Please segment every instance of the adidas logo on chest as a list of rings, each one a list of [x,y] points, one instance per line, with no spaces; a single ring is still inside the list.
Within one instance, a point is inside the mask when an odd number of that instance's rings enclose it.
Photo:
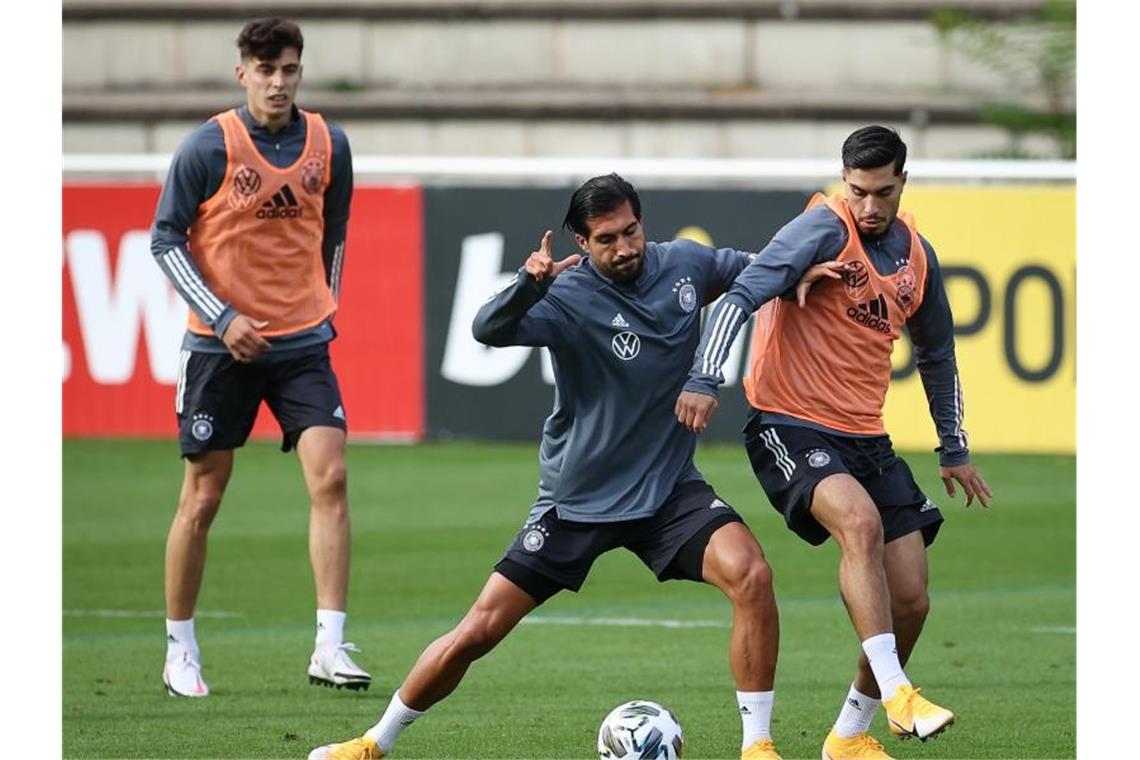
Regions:
[[[298,218],[302,216],[303,210],[291,188],[286,184],[281,187],[270,199],[263,202],[256,213],[256,217],[260,219],[285,219]]]
[[[881,294],[866,303],[860,303],[856,306],[847,307],[846,313],[848,317],[857,323],[876,331],[890,335],[891,328],[886,298]]]

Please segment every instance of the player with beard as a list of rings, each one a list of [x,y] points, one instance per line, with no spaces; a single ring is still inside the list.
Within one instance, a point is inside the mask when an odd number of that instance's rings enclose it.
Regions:
[[[741,275],[711,315],[685,389],[676,404],[677,419],[692,430],[702,431],[716,406],[716,388],[724,380],[721,368],[736,334],[752,312],[759,310],[745,389],[752,408],[744,436],[752,466],[772,505],[783,514],[790,529],[815,546],[834,536],[841,552],[838,586],[862,646],[856,677],[823,750],[823,758],[889,757],[867,730],[881,700],[893,734],[925,740],[954,722],[954,714],[920,696],[903,671],[929,611],[927,549],[944,518],[918,487],[906,463],[895,455],[883,425],[882,410],[891,373],[891,347],[905,325],[914,344],[914,355],[939,438],[940,475],[951,498],[961,484],[969,507],[975,497],[986,507],[992,494],[969,456],[954,348],[952,316],[934,250],[917,232],[912,218],[898,212],[905,181],[906,146],[894,130],[870,125],[851,134],[842,147],[844,195],[827,198],[817,194],[803,213],[781,229]],[[825,276],[805,306],[810,271],[822,270]],[[785,295],[802,276],[798,305]]]
[[[621,546],[635,553],[660,580],[681,579],[709,583],[722,591],[734,606],[729,659],[743,725],[742,759],[779,758],[769,732],[778,642],[778,622],[770,569],[758,542],[737,513],[714,493],[693,464],[696,435],[677,423],[672,412],[700,337],[700,308],[718,297],[748,264],[749,254],[730,249],[717,250],[683,239],[665,243],[645,242],[640,201],[631,184],[613,174],[591,179],[574,193],[565,221],[586,257],[575,255],[556,262],[550,256],[551,231],[547,231],[514,280],[479,310],[472,329],[477,340],[490,346],[548,346],[551,352],[556,386],[554,409],[545,422],[541,444],[538,496],[525,523],[498,563],[473,606],[457,626],[426,647],[378,723],[358,739],[313,750],[309,760],[360,760],[387,756],[403,730],[457,687],[469,666],[496,646],[531,611],[561,590],[578,591],[597,556]]]

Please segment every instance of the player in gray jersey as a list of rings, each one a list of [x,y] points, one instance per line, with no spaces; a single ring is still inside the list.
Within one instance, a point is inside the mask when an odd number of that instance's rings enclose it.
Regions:
[[[672,413],[700,336],[700,309],[723,293],[748,263],[751,255],[730,249],[712,249],[688,240],[645,242],[639,196],[630,184],[615,174],[591,179],[574,193],[565,221],[586,257],[574,255],[557,262],[550,255],[552,232],[547,231],[514,280],[481,308],[474,321],[474,337],[489,346],[548,346],[555,373],[555,407],[545,423],[539,454],[539,493],[527,519],[462,622],[427,647],[395,694],[379,722],[358,739],[314,749],[309,760],[353,760],[384,757],[406,727],[456,688],[469,666],[496,646],[527,614],[559,591],[580,589],[595,558],[620,546],[634,552],[660,580],[683,579],[713,584],[729,598],[734,610],[728,655],[743,724],[742,759],[779,758],[769,732],[778,644],[778,622],[771,572],[759,544],[736,512],[713,492],[694,465],[695,434],[679,424]]]

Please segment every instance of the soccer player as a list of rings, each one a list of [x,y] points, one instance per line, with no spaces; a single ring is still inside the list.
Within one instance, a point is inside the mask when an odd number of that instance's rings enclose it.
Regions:
[[[954,348],[952,316],[933,247],[917,233],[913,219],[897,211],[905,184],[906,146],[894,130],[872,125],[852,133],[842,146],[844,196],[815,196],[802,214],[783,227],[737,279],[709,319],[689,377],[675,407],[679,422],[699,433],[717,406],[716,395],[727,351],[749,314],[759,309],[745,389],[752,408],[745,431],[746,447],[755,473],[768,498],[796,534],[815,546],[834,536],[841,552],[838,586],[862,645],[856,676],[838,718],[823,747],[824,758],[888,757],[883,746],[867,732],[881,700],[893,734],[925,740],[953,723],[954,713],[927,700],[914,689],[903,670],[929,611],[926,547],[934,540],[943,519],[935,504],[920,491],[905,461],[895,455],[883,425],[882,409],[891,373],[890,352],[905,325],[914,343],[915,358],[939,438],[940,475],[951,498],[961,484],[968,507],[976,497],[986,507],[993,495],[969,457]],[[820,283],[805,304],[806,291],[817,276]],[[787,297],[798,280],[798,303]]]
[[[341,128],[293,105],[301,76],[302,33],[296,25],[276,17],[248,22],[236,40],[241,55],[235,74],[246,95],[246,105],[221,113],[194,129],[177,148],[163,187],[152,228],[152,253],[190,309],[188,330],[183,341],[175,402],[185,472],[177,510],[167,539],[165,564],[167,651],[163,680],[171,696],[206,697],[210,691],[202,676],[193,615],[205,565],[208,530],[218,510],[233,467],[234,450],[246,441],[263,399],[282,427],[282,451],[296,450],[311,501],[309,551],[316,584],[317,635],[308,670],[311,683],[358,689],[368,687],[371,677],[350,659],[354,645],[344,642],[350,540],[345,461],[346,415],[328,352],[338,297],[353,180],[349,144]]]
[[[716,495],[693,464],[696,436],[675,422],[672,410],[700,336],[700,308],[720,295],[748,263],[748,254],[729,249],[714,250],[688,240],[661,243],[645,242],[639,194],[625,179],[613,174],[590,179],[573,194],[564,222],[585,254],[554,261],[550,255],[551,231],[547,231],[514,280],[479,310],[472,330],[477,340],[490,346],[549,346],[555,373],[555,405],[542,430],[538,495],[525,523],[494,568],[477,600],[456,627],[426,647],[378,722],[358,739],[313,750],[310,760],[380,758],[390,754],[401,731],[454,690],[473,661],[491,651],[530,611],[564,589],[579,590],[597,556],[621,546],[635,553],[659,580],[682,579],[713,584],[730,599],[734,612],[728,655],[743,723],[742,758],[778,758],[769,732],[778,644],[778,622],[770,569],[756,539],[735,511]]]

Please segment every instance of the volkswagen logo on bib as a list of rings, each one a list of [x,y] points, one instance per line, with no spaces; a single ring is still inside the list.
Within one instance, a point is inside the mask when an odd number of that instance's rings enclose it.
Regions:
[[[624,361],[628,361],[633,359],[639,354],[640,348],[640,340],[638,336],[631,332],[626,331],[616,334],[613,338],[611,342],[612,349],[616,356]]]

